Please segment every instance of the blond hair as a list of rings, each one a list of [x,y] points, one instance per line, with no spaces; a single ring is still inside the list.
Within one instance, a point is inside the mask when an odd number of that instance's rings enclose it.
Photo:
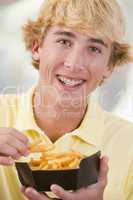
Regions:
[[[89,34],[91,30],[97,38],[107,38],[112,41],[112,53],[111,57],[110,62],[113,67],[127,63],[133,60],[130,54],[130,48],[129,44],[123,42],[123,38],[125,33],[124,21],[121,9],[116,0],[45,0],[41,7],[39,15],[36,21],[30,21],[23,27],[24,37],[25,42],[27,50],[31,50],[35,41],[37,41],[40,46],[47,31],[50,26],[55,25],[59,25],[69,27],[86,34]],[[39,63],[33,59],[32,64],[37,68],[39,67]]]

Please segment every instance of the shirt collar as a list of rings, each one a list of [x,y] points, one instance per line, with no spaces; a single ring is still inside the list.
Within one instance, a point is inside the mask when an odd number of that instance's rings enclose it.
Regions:
[[[100,106],[98,104],[94,103],[92,99],[90,97],[87,109],[84,117],[79,127],[73,131],[67,134],[71,134],[71,135],[80,139],[87,143],[94,145],[98,147],[100,146],[101,142],[102,135],[104,131],[104,113]],[[35,86],[28,91],[28,92],[21,95],[18,107],[17,118],[15,127],[19,130],[21,131],[30,130],[35,130],[41,134],[45,135],[44,134],[43,132],[37,125],[34,117],[33,106],[33,97],[35,89]]]
[[[103,132],[104,134],[104,113],[101,107],[95,102],[90,98],[88,105],[88,107],[86,113],[82,122],[78,128],[72,132],[72,136],[73,135],[77,137],[78,137],[87,143],[91,144],[95,146],[99,147],[101,146],[102,136]]]

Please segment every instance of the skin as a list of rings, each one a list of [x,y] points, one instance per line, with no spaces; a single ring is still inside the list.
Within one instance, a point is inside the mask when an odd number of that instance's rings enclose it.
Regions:
[[[91,35],[84,35],[71,29],[57,26],[54,26],[49,29],[40,47],[36,41],[33,47],[32,51],[34,59],[39,60],[39,79],[33,100],[34,108],[34,115],[38,125],[48,136],[53,142],[63,135],[65,133],[73,130],[78,127],[85,113],[87,105],[87,98],[91,93],[99,84],[103,77],[108,77],[111,73],[111,69],[109,66],[109,61],[111,53],[111,44],[109,40],[102,41]],[[14,160],[19,158],[19,157],[28,155],[28,138],[17,130],[10,128],[0,128],[0,165],[9,165],[13,164]],[[97,183],[81,190],[71,193],[56,185],[51,186],[52,191],[63,200],[77,200],[81,199],[88,200],[102,200],[104,189],[107,183],[107,175],[108,169],[107,158],[103,157],[101,160],[100,175]],[[30,200],[48,200],[49,198],[39,193],[32,188],[25,188],[23,187],[21,191]],[[61,75],[67,78],[77,80],[84,80],[81,85],[73,87],[60,83],[56,75]]]
[[[36,121],[39,126],[43,130],[47,133],[50,139],[54,141],[64,134],[65,132],[69,132],[77,128],[84,116],[87,105],[87,96],[98,86],[101,81],[103,77],[108,77],[111,73],[111,69],[108,65],[111,52],[111,44],[108,40],[102,41],[94,37],[88,35],[84,35],[73,30],[65,27],[53,26],[48,30],[41,47],[40,48],[36,42],[32,51],[33,53],[33,58],[38,58],[40,62],[39,69],[39,77],[38,86],[35,95],[34,101]],[[72,78],[75,80],[85,80],[81,86],[77,87],[65,87],[57,80],[57,75],[62,75],[67,78]]]
[[[28,149],[28,138],[23,134],[17,130],[13,128],[0,128],[0,165],[11,165],[18,159],[22,156],[27,156],[29,154]]]
[[[103,41],[95,40],[91,36],[87,36],[67,28],[55,26],[49,29],[41,47],[37,48],[37,43],[33,49],[33,55],[37,56],[40,61],[39,70],[39,74],[38,93],[35,94],[35,102],[34,100],[36,118],[37,122],[42,129],[46,132],[51,139],[56,139],[60,137],[66,131],[66,127],[68,127],[67,131],[70,131],[77,127],[79,123],[83,117],[84,112],[87,105],[87,97],[97,86],[100,82],[103,76],[109,77],[111,71],[108,65],[111,52],[111,45],[108,40]],[[84,188],[72,193],[64,190],[64,189],[57,185],[52,185],[50,190],[54,193],[60,198],[64,200],[78,200],[82,199],[87,200],[103,200],[103,195],[104,189],[107,183],[107,175],[108,169],[107,158],[103,157],[101,160],[100,173],[99,178],[97,183],[86,188]],[[57,79],[56,75],[62,75],[68,78],[73,78],[77,80],[82,79],[86,81],[79,87],[62,87]],[[38,193],[35,189],[31,188],[24,188],[23,186],[22,191],[26,197],[30,200],[47,200],[49,199],[46,195]],[[73,114],[76,110],[80,110],[77,117],[73,119],[71,114],[68,119],[63,113],[67,110],[72,112]],[[48,111],[53,112],[60,113],[60,116],[53,117],[49,117],[47,114]],[[64,112],[64,108],[66,101],[62,93],[69,94],[69,97],[66,102],[70,105],[66,107]],[[42,100],[45,96],[44,105],[38,103],[38,98],[40,95]],[[71,103],[75,97],[78,102],[76,109]],[[53,95],[49,94],[49,85],[52,89]],[[43,86],[43,85],[48,86],[44,90],[40,88]],[[83,97],[83,101],[79,101],[81,96]],[[59,135],[56,135],[56,130],[58,130]],[[62,127],[56,125],[58,124],[62,124]],[[54,131],[51,129],[49,127],[54,127]],[[47,127],[42,125],[45,125],[47,120]]]

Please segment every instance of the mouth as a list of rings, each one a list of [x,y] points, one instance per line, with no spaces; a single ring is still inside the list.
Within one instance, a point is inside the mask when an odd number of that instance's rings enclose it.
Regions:
[[[70,88],[73,88],[81,86],[86,82],[86,80],[73,78],[69,78],[65,76],[61,75],[57,75],[57,78],[58,80],[61,84]]]

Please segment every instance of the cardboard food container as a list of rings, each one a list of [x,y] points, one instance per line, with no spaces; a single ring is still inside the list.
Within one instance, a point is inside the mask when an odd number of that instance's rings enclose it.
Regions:
[[[79,168],[74,169],[48,170],[33,170],[29,167],[28,163],[16,162],[15,164],[20,182],[21,182],[21,184],[27,187],[28,186],[34,187],[38,192],[46,191],[50,191],[50,186],[53,184],[57,184],[61,186],[66,190],[74,190],[78,189],[82,187],[85,187],[91,184],[96,183],[98,178],[100,165],[100,151],[90,156],[85,158],[81,160],[79,167]]]

